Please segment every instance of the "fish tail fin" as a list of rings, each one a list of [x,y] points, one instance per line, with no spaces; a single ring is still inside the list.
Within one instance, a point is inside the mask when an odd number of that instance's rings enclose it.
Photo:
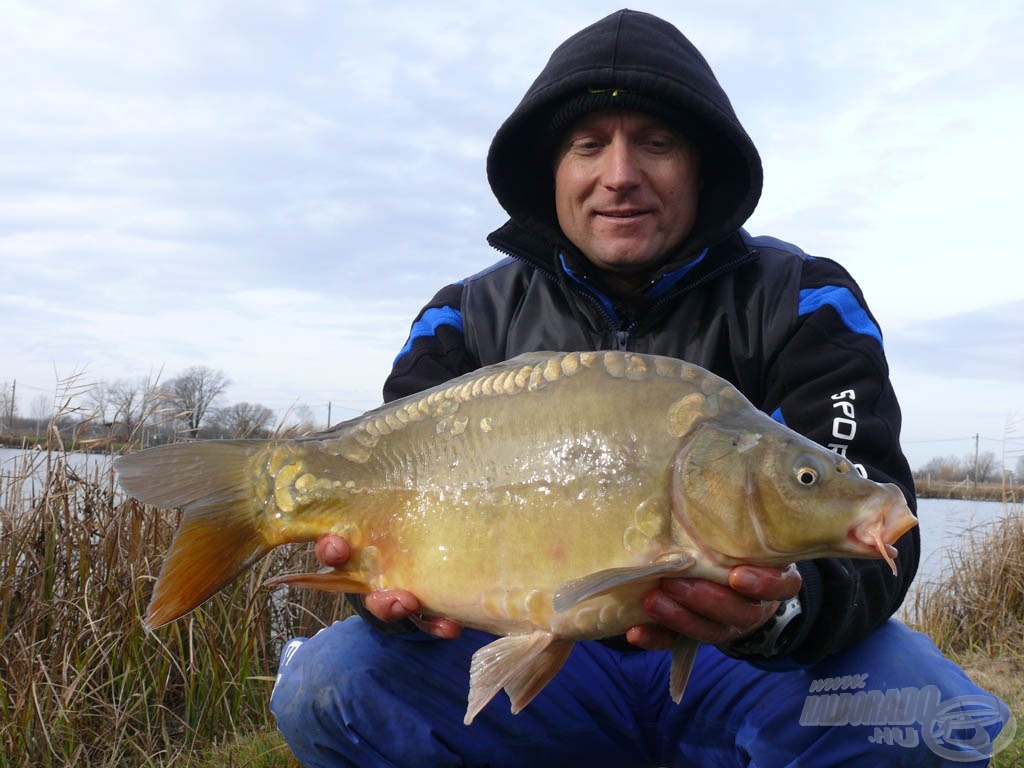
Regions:
[[[157,507],[183,509],[183,517],[162,566],[145,619],[146,628],[152,630],[181,617],[202,603],[269,552],[275,544],[267,539],[263,524],[263,510],[254,502],[253,481],[249,468],[252,457],[267,446],[263,441],[210,441],[162,446],[121,457],[115,465],[120,485],[127,493],[143,502]]]

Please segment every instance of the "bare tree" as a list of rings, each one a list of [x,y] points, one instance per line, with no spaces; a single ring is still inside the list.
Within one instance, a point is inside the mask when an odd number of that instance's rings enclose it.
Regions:
[[[277,430],[278,435],[284,437],[297,437],[316,433],[318,429],[316,419],[311,408],[304,404],[297,404],[288,409],[287,413],[283,416]]]
[[[11,429],[13,425],[13,421],[17,414],[15,386],[3,381],[0,385],[0,432]]]
[[[959,458],[953,456],[933,457],[914,474],[918,478],[952,482],[963,480],[966,472]]]
[[[92,412],[91,417],[103,423],[108,423],[108,396],[110,385],[104,381],[96,381],[90,386],[83,399]]]
[[[168,382],[164,388],[169,403],[176,409],[177,415],[185,424],[185,436],[191,438],[196,438],[204,418],[211,406],[219,398],[231,382],[222,371],[217,371],[204,366],[193,366],[177,377]]]
[[[999,463],[995,453],[991,451],[984,451],[979,453],[966,456],[963,461],[966,477],[973,482],[986,482],[999,479],[998,469]]]
[[[53,401],[51,397],[44,394],[38,394],[33,400],[31,405],[30,418],[34,423],[35,433],[37,437],[44,431],[47,425],[54,414]]]
[[[127,439],[136,439],[144,445],[146,444],[145,429],[158,426],[172,416],[174,409],[166,403],[167,395],[153,377],[140,377],[134,380],[117,380],[107,387],[107,402],[111,412],[111,426]]]
[[[241,402],[217,410],[212,416],[213,427],[222,435],[234,438],[247,438],[268,437],[270,433],[270,426],[275,416],[274,411],[264,405]]]

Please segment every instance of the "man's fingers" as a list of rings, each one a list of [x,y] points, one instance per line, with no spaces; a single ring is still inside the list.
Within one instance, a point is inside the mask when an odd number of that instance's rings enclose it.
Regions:
[[[646,650],[659,651],[670,650],[678,634],[662,626],[651,624],[645,624],[632,627],[626,631],[626,638],[630,643]]]
[[[417,598],[410,592],[403,590],[383,590],[369,593],[364,599],[364,605],[374,616],[383,621],[397,621],[408,618],[420,610],[420,604]]]
[[[381,590],[367,595],[364,599],[364,605],[374,616],[383,621],[397,621],[409,619],[421,630],[441,639],[452,639],[458,637],[463,627],[459,623],[445,617],[424,615],[419,612],[421,607],[418,599],[410,592],[403,590]]]
[[[794,563],[782,569],[769,567],[741,565],[732,568],[729,574],[729,585],[732,589],[749,598],[757,600],[782,601],[795,596],[799,593],[802,583],[802,578]]]
[[[351,550],[347,540],[342,537],[332,534],[327,534],[317,539],[314,550],[315,555],[322,565],[330,567],[340,567],[348,561],[351,555]]]
[[[443,639],[453,639],[458,637],[461,633],[462,627],[459,623],[445,617],[427,616],[420,614],[413,614],[409,617],[419,629],[435,637]]]
[[[655,621],[681,633],[707,643],[722,643],[751,632],[770,618],[777,606],[777,601],[751,599],[723,585],[701,580],[665,579],[645,599],[645,608]]]
[[[375,591],[365,596],[364,605],[369,612],[382,621],[400,621],[404,619],[410,619],[422,630],[436,637],[447,639],[458,637],[462,628],[459,623],[443,617],[427,617],[420,614],[421,606],[419,601],[411,592],[396,589]],[[342,567],[351,558],[351,548],[344,537],[328,534],[319,538],[315,544],[315,555],[322,565],[329,567]]]

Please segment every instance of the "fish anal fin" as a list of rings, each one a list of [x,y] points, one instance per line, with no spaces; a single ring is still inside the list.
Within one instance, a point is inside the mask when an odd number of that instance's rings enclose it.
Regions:
[[[670,694],[674,703],[678,704],[681,700],[692,671],[699,645],[698,641],[683,635],[678,635],[672,646],[672,658],[670,672]]]
[[[561,668],[567,659],[574,645],[573,640],[555,639],[528,664],[526,668],[503,687],[510,700],[512,714],[517,714],[531,702],[546,686]]]
[[[288,586],[322,591],[355,594],[366,594],[371,591],[369,586],[366,582],[343,570],[334,568],[330,568],[313,573],[299,573],[287,574],[270,578],[264,584],[268,587]]]
[[[551,633],[539,630],[530,634],[501,637],[477,650],[472,657],[470,668],[470,683],[467,709],[464,721],[467,726],[498,692],[504,688],[512,691],[513,703],[513,712],[517,712],[531,700],[555,674],[564,662],[572,645],[572,641],[561,640]],[[550,653],[546,653],[552,645],[556,645]]]
[[[641,566],[620,567],[598,571],[562,584],[553,595],[552,604],[556,613],[563,613],[584,601],[609,592],[621,586],[637,582],[650,581],[660,577],[675,574],[681,574],[694,565],[696,561],[690,554],[680,554],[669,559]]]

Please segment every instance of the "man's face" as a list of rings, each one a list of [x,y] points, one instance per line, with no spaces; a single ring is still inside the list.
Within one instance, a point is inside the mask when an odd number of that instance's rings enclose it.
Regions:
[[[555,199],[558,221],[564,233],[594,265],[610,273],[614,282],[637,287],[651,271],[659,267],[692,230],[697,214],[701,159],[693,144],[658,118],[636,111],[603,111],[585,115],[570,129],[555,156]]]

